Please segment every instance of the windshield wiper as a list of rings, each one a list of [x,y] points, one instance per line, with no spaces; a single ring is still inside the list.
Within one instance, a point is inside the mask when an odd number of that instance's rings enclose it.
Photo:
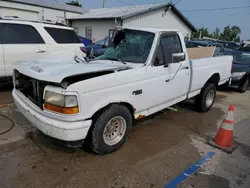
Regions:
[[[124,64],[128,64],[126,62],[118,58],[114,57],[111,58],[109,57],[105,59],[109,60],[113,60],[118,61]]]
[[[75,54],[74,59],[77,63],[87,63],[85,61],[80,58],[76,55]]]

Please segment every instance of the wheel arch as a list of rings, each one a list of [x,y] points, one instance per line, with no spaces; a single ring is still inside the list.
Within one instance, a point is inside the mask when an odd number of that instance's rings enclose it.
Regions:
[[[214,84],[217,88],[220,80],[220,74],[218,73],[214,73],[207,81],[205,85],[209,83]]]
[[[112,102],[104,106],[98,110],[92,115],[90,119],[94,120],[97,116],[98,116],[106,109],[112,105],[117,104],[125,106],[129,111],[133,119],[134,119],[134,113],[136,109],[133,107],[133,105],[127,102]]]

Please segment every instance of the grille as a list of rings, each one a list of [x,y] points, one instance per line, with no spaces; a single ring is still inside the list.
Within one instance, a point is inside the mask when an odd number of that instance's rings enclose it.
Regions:
[[[49,84],[48,83],[41,81],[35,79],[22,74],[17,71],[15,71],[15,88],[25,95],[31,101],[42,109],[43,107],[43,94],[45,86]]]

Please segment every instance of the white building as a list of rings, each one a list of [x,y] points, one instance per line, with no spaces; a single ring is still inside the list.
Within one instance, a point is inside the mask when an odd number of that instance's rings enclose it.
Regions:
[[[114,29],[119,26],[126,27],[157,27],[169,29],[177,29],[181,31],[184,36],[190,37],[192,32],[196,32],[196,29],[183,15],[174,5],[169,3],[169,4],[144,5],[140,6],[132,6],[111,8],[95,9],[91,9],[83,15],[71,17],[67,17],[71,26],[74,28],[79,35],[90,39],[94,38],[98,40],[102,39],[109,35],[109,31]]]
[[[67,5],[64,3],[57,2],[56,0],[0,0],[0,17],[3,18],[16,16],[20,19],[29,20],[42,21],[49,20],[53,22],[67,23],[66,22],[66,17],[70,17],[77,16],[84,14],[87,10],[83,8],[74,6]]]

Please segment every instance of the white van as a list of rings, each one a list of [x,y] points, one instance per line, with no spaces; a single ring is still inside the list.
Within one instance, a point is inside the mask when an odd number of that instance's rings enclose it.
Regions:
[[[72,28],[65,26],[61,24],[55,24],[42,22],[26,21],[6,19],[0,19],[0,78],[4,78],[12,76],[12,65],[17,62],[26,61],[35,61],[40,59],[55,51],[61,51],[73,52],[80,55],[84,57],[86,56],[86,50],[84,46],[80,41],[78,37]]]

